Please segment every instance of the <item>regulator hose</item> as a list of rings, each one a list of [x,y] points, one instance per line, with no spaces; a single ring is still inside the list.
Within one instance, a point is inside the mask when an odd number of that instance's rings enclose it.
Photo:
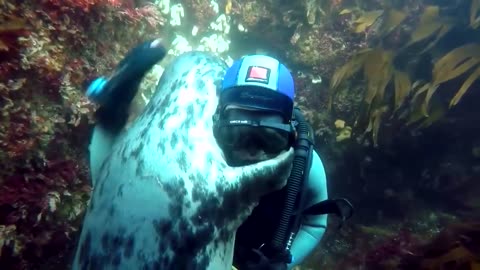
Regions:
[[[297,122],[297,138],[295,146],[295,153],[292,170],[286,185],[286,191],[284,204],[280,215],[279,224],[273,235],[270,245],[271,251],[275,252],[288,250],[289,246],[289,239],[290,233],[294,230],[297,225],[299,217],[295,215],[295,220],[291,220],[297,203],[298,203],[297,209],[301,204],[301,196],[304,186],[305,180],[308,176],[311,163],[311,157],[313,149],[313,134],[310,126],[306,121],[300,110],[295,107],[294,114],[295,119]]]

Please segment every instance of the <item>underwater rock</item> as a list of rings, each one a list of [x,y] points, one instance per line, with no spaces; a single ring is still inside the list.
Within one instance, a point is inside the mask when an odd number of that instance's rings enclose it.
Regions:
[[[329,26],[321,24],[315,25],[299,25],[291,37],[292,49],[286,52],[287,57],[295,64],[305,68],[313,70],[317,74],[324,78],[330,78],[341,63],[345,62],[348,57],[355,51],[364,45],[359,38],[353,35],[347,29],[337,29],[336,26]]]
[[[85,154],[95,106],[84,97],[82,85],[101,73],[106,72],[132,44],[160,31],[163,24],[162,14],[150,2],[140,6],[140,1],[94,1],[26,1],[2,0],[0,47],[2,61],[0,61],[0,94],[1,112],[0,119],[0,162],[2,166],[0,173],[0,269],[69,269],[70,254],[90,193],[88,169],[86,165]]]
[[[269,1],[255,1],[249,0],[233,2],[232,11],[230,15],[232,24],[232,31],[230,35],[232,42],[231,52],[241,55],[251,53],[255,53],[259,50],[265,50],[271,56],[284,58],[285,52],[292,49],[287,41],[290,37],[296,25],[302,18],[298,18],[298,13],[293,7],[297,6],[297,1],[282,1],[278,3],[273,3]]]
[[[241,10],[238,19],[237,17],[238,22],[248,29],[256,27],[259,22],[263,19],[267,19],[271,18],[271,14],[268,9],[264,1],[246,1],[241,5],[240,10]]]
[[[183,1],[186,11],[187,15],[189,18],[189,24],[193,24],[194,26],[198,27],[198,33],[201,34],[207,31],[210,24],[214,20],[218,13],[218,4],[214,1],[209,1],[187,0]]]
[[[170,16],[171,20],[170,21],[170,25],[174,26],[178,26],[182,25],[182,18],[184,18],[184,9],[182,5],[180,4],[175,4],[177,5],[173,5],[170,10]]]

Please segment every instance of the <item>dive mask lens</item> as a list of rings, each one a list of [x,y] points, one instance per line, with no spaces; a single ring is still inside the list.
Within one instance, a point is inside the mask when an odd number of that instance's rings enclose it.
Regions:
[[[262,151],[266,154],[277,154],[289,147],[290,140],[290,136],[289,132],[269,127],[259,126],[240,125],[236,126],[224,126],[219,129],[219,137],[223,146],[231,150],[241,150]]]

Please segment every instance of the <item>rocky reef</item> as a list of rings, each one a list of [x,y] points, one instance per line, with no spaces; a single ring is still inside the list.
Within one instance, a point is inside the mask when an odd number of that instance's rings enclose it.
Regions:
[[[78,228],[90,194],[89,175],[87,165],[87,149],[94,106],[85,99],[83,92],[84,83],[103,73],[108,73],[127,50],[137,42],[151,37],[164,22],[160,14],[153,5],[136,6],[134,1],[41,1],[0,1],[0,78],[0,112],[0,161],[2,165],[0,171],[0,269],[38,269],[45,265],[50,269],[67,269],[76,238]]]

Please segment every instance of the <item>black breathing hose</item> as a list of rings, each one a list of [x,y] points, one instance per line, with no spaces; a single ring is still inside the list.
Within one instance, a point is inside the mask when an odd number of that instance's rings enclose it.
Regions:
[[[286,195],[279,222],[279,224],[274,234],[270,244],[272,251],[282,251],[288,248],[288,244],[289,236],[295,224],[292,224],[292,214],[294,213],[295,207],[304,185],[304,180],[308,175],[309,167],[305,166],[313,150],[313,143],[309,136],[311,131],[309,126],[306,122],[301,112],[296,108],[294,112],[295,119],[298,123],[297,130],[297,139],[295,147],[295,156],[293,161],[293,165],[291,173],[286,185]],[[308,171],[304,171],[306,167]]]

